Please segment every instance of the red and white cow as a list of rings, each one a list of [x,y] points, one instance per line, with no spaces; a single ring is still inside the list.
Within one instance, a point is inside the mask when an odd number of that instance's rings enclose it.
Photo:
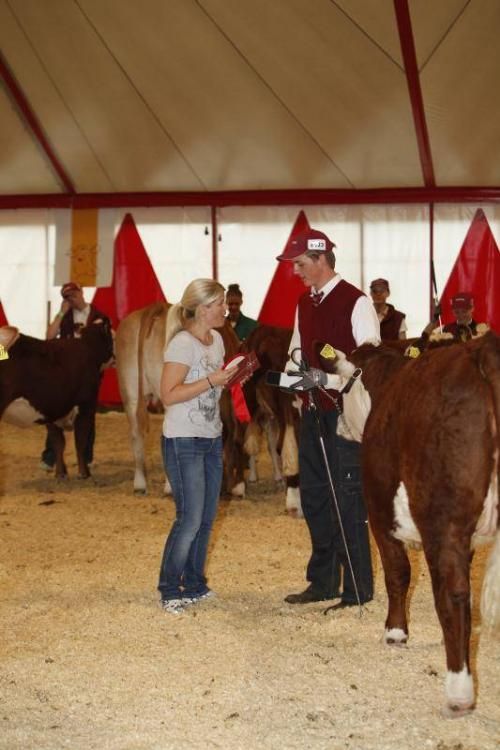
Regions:
[[[291,329],[262,325],[253,330],[241,348],[246,351],[255,351],[261,367],[245,385],[244,390],[252,420],[246,430],[244,445],[245,450],[252,460],[249,481],[256,481],[257,475],[253,470],[259,452],[262,432],[265,432],[272,463],[274,480],[278,482],[286,481],[286,511],[294,515],[302,516],[299,487],[298,468],[298,436],[299,414],[295,396],[267,384],[266,379],[267,370],[284,371],[288,357],[288,350],[292,332]]]
[[[101,370],[113,357],[113,338],[108,322],[98,321],[82,329],[81,339],[56,339],[47,341],[20,334],[16,328],[8,327],[0,328],[0,343],[8,353],[8,357],[0,359],[0,418],[19,426],[38,424],[46,425],[52,437],[56,460],[56,477],[63,478],[67,473],[63,456],[65,441],[62,426],[66,425],[70,416],[76,414],[74,421],[75,441],[80,477],[86,478],[91,475],[84,455],[89,433],[95,418]]]
[[[135,465],[134,481],[133,485],[135,493],[146,493],[147,489],[144,437],[148,427],[147,402],[160,400],[160,384],[165,343],[166,316],[170,305],[166,303],[155,303],[131,313],[122,320],[118,328],[115,339],[116,366],[123,405],[129,421],[131,442]],[[221,399],[221,414],[224,426],[224,457],[226,489],[234,494],[242,494],[242,483],[243,464],[239,455],[242,451],[242,434],[238,423],[234,416],[229,392],[224,390]],[[240,343],[229,324],[220,330],[225,346],[226,360],[237,354]],[[171,491],[167,478],[164,491],[168,495]]]
[[[471,626],[470,589],[470,564],[475,546],[485,539],[496,538],[484,583],[482,601],[483,620],[496,627],[500,627],[500,545],[499,512],[500,388],[500,337],[490,333],[480,339],[426,351],[416,359],[405,358],[395,349],[365,345],[334,365],[334,371],[347,378],[355,367],[362,367],[362,377],[344,399],[344,437],[362,439],[363,486],[371,527],[381,554],[389,602],[384,641],[389,644],[404,644],[408,637],[406,602],[411,570],[404,544],[422,546],[430,571],[436,608],[444,636],[447,665],[445,686],[447,715],[460,715],[474,708],[475,698],[469,660],[469,646]]]

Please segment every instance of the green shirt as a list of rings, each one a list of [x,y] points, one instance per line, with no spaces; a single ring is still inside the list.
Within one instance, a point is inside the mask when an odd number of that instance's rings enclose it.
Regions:
[[[255,328],[259,325],[257,321],[246,316],[240,313],[236,324],[233,329],[240,340],[240,341],[244,341]]]

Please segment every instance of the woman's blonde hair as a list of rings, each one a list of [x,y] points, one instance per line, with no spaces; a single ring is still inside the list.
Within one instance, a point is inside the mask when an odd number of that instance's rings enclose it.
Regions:
[[[181,330],[186,327],[186,322],[196,318],[198,313],[198,309],[200,305],[209,305],[219,297],[224,295],[225,288],[218,282],[212,279],[200,278],[192,281],[185,289],[180,302],[169,308],[166,324],[165,345],[166,347],[171,339]]]

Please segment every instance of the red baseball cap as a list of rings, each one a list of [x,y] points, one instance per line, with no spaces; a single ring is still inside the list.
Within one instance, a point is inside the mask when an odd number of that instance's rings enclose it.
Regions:
[[[303,254],[314,252],[321,253],[330,251],[336,246],[323,232],[313,229],[307,229],[290,239],[283,253],[275,258],[279,261],[291,261]]]
[[[452,308],[461,309],[469,309],[474,306],[474,302],[472,294],[467,292],[460,292],[451,298],[451,304]]]
[[[61,289],[61,295],[64,299],[69,293],[76,291],[81,291],[82,289],[80,285],[74,282],[68,282],[63,285]]]

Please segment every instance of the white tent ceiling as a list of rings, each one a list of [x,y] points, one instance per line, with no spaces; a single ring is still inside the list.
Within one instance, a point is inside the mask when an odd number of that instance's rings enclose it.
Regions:
[[[500,195],[500,111],[499,0],[141,0],[0,0],[0,70],[4,84],[0,91],[0,207],[16,205],[16,196],[81,194],[315,190],[363,191],[382,188],[444,190],[465,188]]]

